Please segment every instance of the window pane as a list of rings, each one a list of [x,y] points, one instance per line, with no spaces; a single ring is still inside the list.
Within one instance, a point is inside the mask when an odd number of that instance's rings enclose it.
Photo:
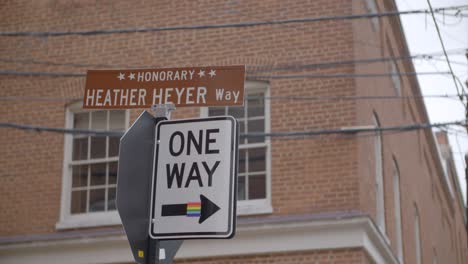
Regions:
[[[124,131],[126,126],[125,119],[125,111],[123,110],[112,110],[114,111],[110,111],[109,130],[118,131]]]
[[[249,199],[261,199],[266,198],[266,179],[265,175],[260,175],[256,176],[250,176],[249,179]]]
[[[73,148],[72,159],[75,160],[85,160],[87,159],[88,145],[88,137],[83,137],[85,138],[74,138],[73,141]]]
[[[259,119],[261,120],[249,120],[248,123],[248,132],[251,133],[256,133],[260,132],[261,133],[265,132],[265,123],[264,119]],[[264,142],[265,138],[266,137],[249,137],[248,140],[249,143],[262,142]]]
[[[231,115],[236,118],[244,118],[244,108],[243,106],[241,107],[229,107],[228,110],[228,115]]]
[[[109,157],[114,157],[118,156],[119,152],[119,148],[120,138],[118,137],[109,137]]]
[[[116,184],[117,176],[118,163],[116,162],[111,162],[113,163],[109,163],[109,180],[108,184]]]
[[[249,166],[248,171],[251,172],[261,172],[266,171],[265,158],[266,160],[266,148],[262,147],[264,148],[253,148],[248,150],[249,162],[248,161]]]
[[[239,149],[239,173],[245,173],[246,169],[246,151],[245,149],[241,149],[240,151]]]
[[[72,192],[71,207],[71,212],[72,214],[81,213],[85,213],[86,211],[86,191],[74,191]]]
[[[106,150],[106,137],[91,137],[91,159],[101,158],[105,158]]]
[[[115,200],[116,194],[116,188],[109,188],[108,193],[108,210],[115,210],[116,208]]]
[[[72,187],[82,187],[87,186],[88,166],[86,165],[78,165],[76,166],[72,166]]]
[[[245,177],[238,177],[238,195],[237,199],[240,200],[244,200],[246,199],[245,194]]]
[[[72,127],[79,129],[88,129],[89,127],[89,113],[78,113],[74,114],[74,126]]]
[[[105,185],[106,183],[106,163],[101,163],[99,164],[94,164],[90,165],[91,167],[91,181],[90,185],[92,186],[101,185]]]
[[[210,107],[209,110],[209,114],[207,115],[212,116],[220,116],[225,115],[225,108],[223,107]]]
[[[104,130],[108,129],[107,128],[107,111],[96,111],[91,113],[92,117],[92,120],[91,129]]]
[[[89,211],[91,212],[104,211],[105,209],[105,188],[101,189],[90,190],[90,202]]]
[[[264,99],[252,99],[248,100],[248,117],[263,116],[264,116]],[[254,94],[248,96],[257,97],[261,97],[265,96],[261,93],[262,94]]]
[[[245,128],[245,121],[239,121],[239,129],[240,127],[239,133],[244,134],[246,133]],[[245,137],[240,137],[239,142],[239,144],[246,144],[247,140],[247,138]]]

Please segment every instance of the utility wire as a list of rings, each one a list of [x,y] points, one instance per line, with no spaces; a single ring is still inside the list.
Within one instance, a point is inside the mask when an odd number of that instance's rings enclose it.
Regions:
[[[450,94],[432,94],[434,95],[408,96],[395,96],[391,95],[383,96],[299,96],[301,95],[293,96],[245,96],[244,101],[249,100],[269,100],[292,101],[341,101],[364,100],[401,100],[410,99],[417,100],[438,98],[445,99],[449,99],[458,100],[458,95]],[[64,102],[77,101],[83,99],[76,97],[65,97],[43,96],[0,96],[0,101],[29,101],[52,102]]]
[[[26,124],[6,123],[0,123],[0,128],[12,128],[16,129],[33,131],[40,132],[51,132],[65,134],[79,135],[100,136],[116,136],[121,137],[124,133],[120,131],[113,132],[111,131],[95,130],[73,129],[61,128],[57,128],[41,126],[30,125]]]
[[[427,75],[439,75],[450,74],[450,72],[400,72],[396,73],[363,73],[357,74],[349,73],[313,74],[291,75],[247,75],[247,78],[254,79],[293,79],[316,78],[370,78],[392,76],[404,76]],[[74,73],[52,72],[38,72],[26,71],[4,70],[0,70],[0,75],[20,76],[39,77],[86,77],[86,73]]]
[[[446,50],[441,34],[437,21],[434,14],[434,11],[431,4],[430,0],[427,0],[432,18],[442,47],[451,75],[452,75],[456,90],[463,105],[464,105],[466,109],[467,107],[464,103],[463,99],[463,95],[465,94],[463,86],[461,88],[461,92],[459,87],[458,86],[457,80],[453,70],[449,59]]]
[[[468,122],[464,121],[452,121],[454,122],[436,123],[432,123],[413,124],[400,126],[378,127],[371,126],[350,128],[332,129],[323,129],[303,131],[276,132],[266,133],[241,133],[240,136],[244,138],[261,137],[288,137],[311,136],[341,134],[353,134],[367,132],[405,131],[409,131],[423,129],[438,127],[445,127],[453,125],[466,126]],[[5,122],[6,123],[0,123],[0,128],[9,128],[41,132],[51,132],[64,134],[98,136],[122,136],[125,132],[115,131],[89,130],[79,129],[56,128],[41,126],[21,124]]]
[[[371,13],[350,15],[328,16],[291,19],[267,21],[246,22],[236,23],[215,24],[199,25],[184,25],[176,26],[154,27],[133,28],[119,29],[106,29],[83,31],[58,31],[52,32],[48,31],[40,32],[27,31],[5,32],[0,32],[0,36],[19,37],[54,37],[74,35],[88,36],[91,35],[102,35],[113,34],[132,33],[155,32],[166,31],[189,30],[203,30],[210,29],[233,28],[239,28],[269,25],[275,25],[299,23],[306,23],[323,21],[359,19],[383,17],[416,14],[427,14],[431,10],[423,9],[418,10],[398,11],[378,13]],[[439,13],[440,12],[450,10],[460,10],[468,7],[468,5],[463,5],[459,6],[453,6],[438,8],[433,11]]]
[[[290,75],[247,75],[248,78],[255,79],[292,79],[325,78],[373,78],[377,77],[398,76],[404,76],[427,75],[441,75],[452,74],[449,72],[399,72],[395,73],[365,73],[357,74],[339,73],[333,74],[335,73],[329,74],[312,74]]]
[[[352,64],[371,63],[375,63],[389,61],[403,60],[420,59],[424,59],[428,60],[431,59],[435,59],[434,56],[441,53],[430,53],[426,54],[418,54],[409,56],[387,57],[382,57],[363,59],[352,60],[336,61],[320,63],[308,64],[300,64],[282,65],[274,66],[270,68],[266,66],[262,66],[262,68],[254,70],[257,72],[268,71],[298,70],[316,68],[334,67],[335,66]],[[452,50],[459,52],[466,52],[466,49],[461,49],[459,50]]]
[[[397,100],[412,99],[417,100],[433,98],[439,98],[454,99],[458,98],[458,95],[451,95],[445,94],[447,95],[438,94],[440,95],[408,96],[391,96],[393,95],[385,96],[275,96],[263,97],[247,96],[246,100],[251,99],[279,100],[305,101],[331,101],[364,100]]]
[[[351,128],[335,129],[326,129],[318,130],[302,131],[284,132],[262,133],[248,133],[244,134],[244,137],[284,137],[307,136],[325,135],[338,134],[351,134],[367,132],[375,132],[398,131],[409,131],[423,129],[438,127],[445,127],[451,125],[457,125],[464,126],[467,124],[466,121],[454,121],[456,122],[434,123],[432,124],[428,123],[418,124],[414,124],[402,126],[378,127]],[[241,137],[243,136],[241,133]]]
[[[275,66],[271,65],[258,65],[259,69],[254,71],[274,71],[303,69],[332,67],[334,66],[351,64],[370,63],[374,63],[395,60],[426,59],[424,60],[441,60],[434,57],[439,56],[444,56],[444,52],[431,52],[433,53],[417,54],[410,56],[388,57],[379,57],[362,59],[338,61],[334,61],[319,63],[292,64],[278,65]],[[0,58],[0,62],[24,64],[32,64],[54,66],[65,66],[81,68],[87,68],[91,67],[102,68],[130,68],[128,69],[148,68],[148,66],[139,66],[117,65],[100,64],[78,63],[65,63],[49,61],[25,59]],[[466,53],[467,49],[463,48],[446,51],[450,54],[455,54]]]
[[[26,76],[33,77],[86,77],[86,73],[74,73],[54,72],[40,72],[26,71],[6,70],[0,70],[0,75]]]

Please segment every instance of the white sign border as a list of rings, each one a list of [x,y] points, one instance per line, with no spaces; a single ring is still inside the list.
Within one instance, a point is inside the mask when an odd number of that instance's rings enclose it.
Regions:
[[[238,146],[239,128],[237,120],[231,116],[218,116],[214,117],[191,119],[167,120],[160,121],[156,124],[155,131],[155,144],[153,160],[154,160],[153,167],[150,214],[149,215],[149,228],[148,233],[152,239],[162,240],[185,239],[229,239],[235,236],[237,212],[236,208],[237,202],[237,188],[238,166]],[[232,153],[230,175],[230,201],[228,231],[226,232],[207,232],[173,233],[165,233],[163,234],[153,233],[154,227],[153,219],[155,219],[154,214],[154,206],[156,186],[157,164],[159,149],[159,130],[161,126],[166,125],[182,123],[194,123],[210,121],[218,121],[221,120],[227,120],[232,122],[231,131],[231,144],[230,148]]]

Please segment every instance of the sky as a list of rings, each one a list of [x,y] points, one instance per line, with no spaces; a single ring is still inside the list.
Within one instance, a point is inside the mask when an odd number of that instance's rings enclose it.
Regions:
[[[405,15],[401,16],[406,38],[411,54],[429,53],[443,51],[432,16],[421,14],[419,15]],[[437,21],[446,50],[450,51],[463,49],[468,50],[468,17],[456,17],[436,15]],[[461,102],[453,99],[443,98],[426,98],[425,102],[431,123],[465,120],[465,110]],[[459,179],[466,206],[466,189],[464,156],[468,151],[468,136],[465,129],[461,127],[451,127],[449,131],[449,140],[452,150]],[[444,94],[457,94],[453,78],[449,75],[425,75],[418,78],[423,95]],[[468,92],[465,82],[468,78],[468,62],[464,52],[457,54],[448,54],[454,74],[460,79],[459,89],[462,84]],[[441,56],[431,60],[413,60],[414,65],[417,72],[450,71],[445,57]],[[399,11],[429,8],[427,0],[396,0]],[[468,0],[429,0],[433,8],[451,6],[468,5]],[[468,16],[468,8],[463,13]]]

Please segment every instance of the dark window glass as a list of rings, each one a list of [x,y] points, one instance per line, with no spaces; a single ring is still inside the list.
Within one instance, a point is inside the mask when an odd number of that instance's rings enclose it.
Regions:
[[[260,172],[266,171],[265,158],[266,160],[266,148],[262,147],[263,148],[253,148],[248,150],[249,160],[249,166],[248,171],[251,172],[257,172],[262,171]]]
[[[266,179],[265,175],[258,175],[254,176],[250,176],[249,179],[249,199],[261,199],[266,198]]]
[[[91,113],[91,121],[92,119],[91,125],[91,129],[96,130],[106,130],[107,128],[107,111],[96,111]]]
[[[124,131],[125,129],[125,111],[123,110],[114,110],[109,112],[110,116],[109,125],[109,130],[116,131]]]
[[[72,191],[71,208],[71,213],[74,214],[81,213],[85,213],[86,211],[86,204],[87,200],[86,195],[86,190],[82,191]]]
[[[117,157],[119,153],[119,149],[120,139],[119,137],[109,137],[109,157]]]
[[[246,194],[245,189],[245,177],[241,176],[239,177],[238,178],[238,195],[237,199],[240,200],[244,200],[246,199],[245,194]]]
[[[75,165],[77,166],[72,166],[72,187],[83,187],[87,186],[88,170],[88,166],[86,165]]]
[[[261,120],[249,120],[248,123],[248,132],[251,133],[263,133],[265,130],[265,123],[264,119],[259,119]],[[264,142],[265,138],[266,137],[249,137],[248,139],[248,143],[251,143]]]
[[[104,158],[105,158],[106,152],[106,137],[91,137],[91,159]]]
[[[74,114],[74,125],[73,127],[77,129],[88,129],[89,127],[89,113],[76,113],[78,114]]]
[[[257,99],[249,99],[248,102],[248,110],[247,114],[249,118],[252,117],[260,116],[264,116],[264,100],[259,98]],[[252,97],[261,97],[264,95],[262,94],[253,94]]]
[[[109,163],[109,179],[108,184],[116,184],[117,179],[117,175],[118,163],[116,162],[111,162],[113,163]]]
[[[85,138],[74,138],[73,141],[73,148],[72,159],[75,160],[85,160],[87,159],[88,147],[88,137],[83,137]]]
[[[246,151],[245,149],[241,149],[240,151],[239,149],[239,173],[244,173],[246,172],[246,168],[247,164],[246,163]]]
[[[101,189],[94,189],[90,190],[90,200],[89,211],[92,212],[104,211],[105,209],[105,189],[103,188]]]
[[[108,193],[108,210],[115,210],[116,208],[115,200],[116,194],[116,188],[109,188]]]
[[[106,164],[104,163],[100,163],[98,164],[94,164],[90,165],[91,167],[91,179],[90,184],[91,186],[104,185],[106,184]]]
[[[210,107],[209,110],[209,116],[220,116],[225,115],[225,108],[223,107]]]
[[[239,119],[240,118],[244,118],[244,107],[229,107],[228,110],[228,115],[232,115],[234,117]]]

